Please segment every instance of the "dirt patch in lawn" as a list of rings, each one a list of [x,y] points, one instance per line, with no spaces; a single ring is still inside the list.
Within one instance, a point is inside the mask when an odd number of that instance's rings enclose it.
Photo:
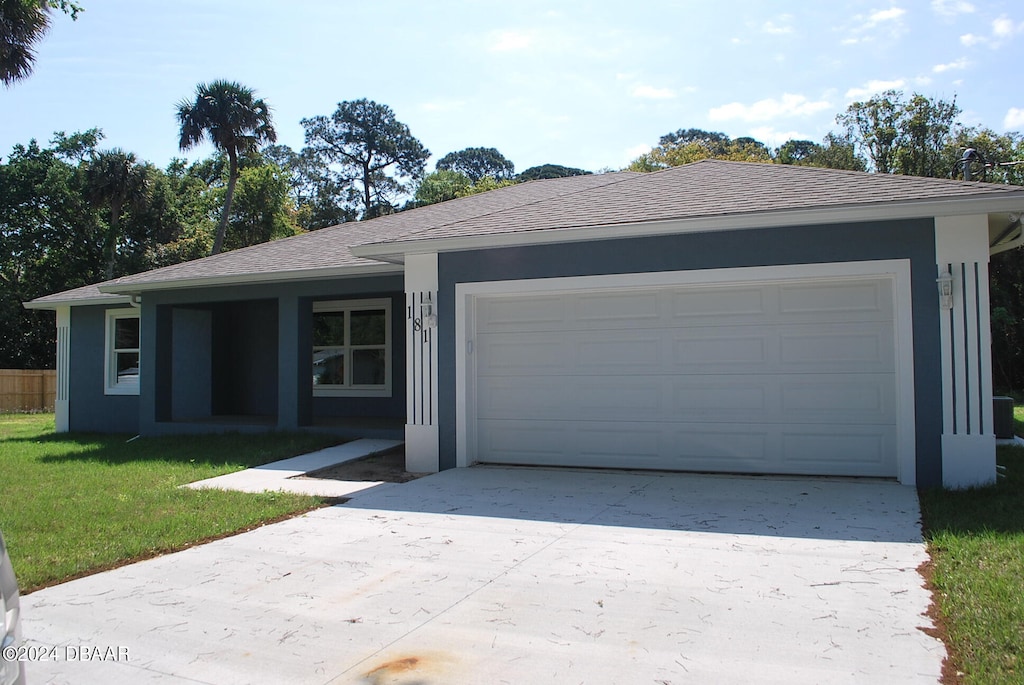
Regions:
[[[352,481],[361,482],[379,482],[402,483],[416,479],[427,474],[420,474],[410,473],[405,470],[405,452],[404,445],[392,450],[332,466],[297,477],[307,479]]]

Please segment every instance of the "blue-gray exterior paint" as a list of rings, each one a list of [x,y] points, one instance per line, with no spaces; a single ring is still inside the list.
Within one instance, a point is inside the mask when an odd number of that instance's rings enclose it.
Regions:
[[[104,378],[106,306],[84,306],[71,308],[69,396],[69,429],[73,431],[83,431],[137,434],[139,421],[139,395],[106,395]]]
[[[140,392],[135,413],[140,433],[151,434],[224,430],[226,426],[210,423],[211,416],[226,415],[265,419],[265,426],[229,425],[232,430],[294,429],[315,422],[317,418],[350,417],[405,418],[405,403],[404,278],[399,275],[147,292],[142,299],[142,356],[143,361]],[[392,397],[313,397],[311,386],[311,314],[313,301],[388,298],[392,301]],[[102,362],[102,324],[97,358]],[[77,364],[72,362],[72,375],[78,374]]]
[[[941,447],[942,419],[940,346],[938,304],[935,289],[935,252],[934,221],[930,219],[792,227],[706,233],[443,253],[439,255],[439,340],[439,441],[441,470],[455,467],[456,427],[455,287],[457,283],[594,275],[896,259],[910,259],[911,267],[914,349],[914,372],[917,481],[920,487],[942,486]]]

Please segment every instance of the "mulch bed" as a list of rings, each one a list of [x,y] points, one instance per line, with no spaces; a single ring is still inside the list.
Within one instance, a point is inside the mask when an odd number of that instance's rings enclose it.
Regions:
[[[405,454],[404,445],[392,450],[336,465],[306,474],[301,478],[338,480],[364,482],[379,482],[402,483],[410,481],[420,477],[426,474],[415,474],[405,471]]]

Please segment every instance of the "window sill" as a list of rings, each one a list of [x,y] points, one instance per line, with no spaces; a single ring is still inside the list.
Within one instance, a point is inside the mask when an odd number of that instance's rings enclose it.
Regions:
[[[132,395],[137,396],[140,394],[138,385],[133,385],[129,386],[114,386],[105,388],[104,394],[110,396],[123,396]]]
[[[390,398],[392,394],[391,388],[341,388],[313,387],[313,397],[355,397],[378,398]]]

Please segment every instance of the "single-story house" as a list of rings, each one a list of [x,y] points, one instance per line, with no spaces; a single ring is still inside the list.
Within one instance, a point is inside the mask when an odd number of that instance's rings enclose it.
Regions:
[[[893,478],[907,485],[963,487],[995,480],[988,289],[989,254],[1021,244],[1024,187],[777,165],[707,160],[650,174],[619,172],[530,182],[358,223],[351,223],[35,299],[25,306],[57,311],[58,429],[156,434],[222,430],[331,429],[405,436],[409,470],[430,471],[487,463]]]

